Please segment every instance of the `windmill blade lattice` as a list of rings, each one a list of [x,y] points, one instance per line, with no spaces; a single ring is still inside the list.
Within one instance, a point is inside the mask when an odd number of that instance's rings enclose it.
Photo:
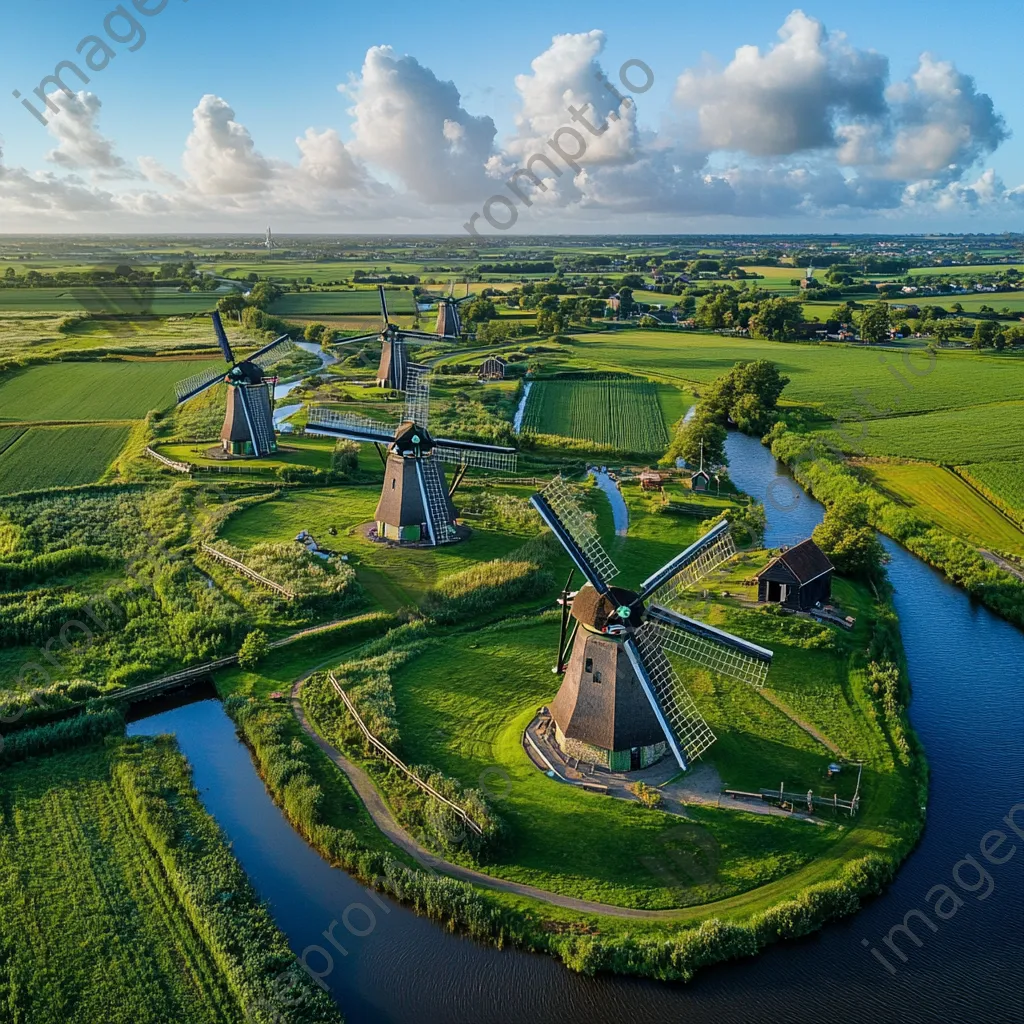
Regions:
[[[311,406],[308,412],[306,432],[316,433],[321,429],[328,433],[352,436],[357,440],[375,441],[386,444],[393,440],[393,429],[367,417],[352,413],[341,413],[319,406]]]
[[[559,474],[540,493],[558,517],[568,534],[583,552],[602,580],[606,582],[619,575],[619,570],[603,547],[592,516],[581,507],[567,482]]]
[[[432,452],[433,458],[452,465],[464,465],[476,468],[487,469],[514,474],[517,466],[517,453],[491,449],[486,446],[474,447],[450,447],[443,439],[439,439]]]
[[[184,380],[178,382],[175,386],[176,399],[179,404],[201,393],[216,384],[224,380],[227,370],[223,367],[212,370],[208,370],[194,375]]]
[[[656,572],[641,585],[640,592],[641,599],[663,605],[670,605],[681,592],[707,576],[736,553],[736,547],[727,521],[723,521]]]
[[[225,332],[223,326],[219,311],[214,310],[211,315],[215,333],[220,347],[226,362],[233,365],[235,360],[231,347]]]
[[[656,636],[661,647],[679,655],[695,665],[760,688],[764,684],[773,657],[772,652],[719,629],[653,604],[647,611],[647,620],[641,631],[648,630]]]
[[[429,429],[429,367],[420,364],[410,363],[406,365],[405,410],[405,420],[410,421],[425,429]]]
[[[627,652],[641,682],[651,690],[647,695],[681,767],[685,768],[713,744],[717,739],[665,654],[657,625],[648,620],[637,630],[633,639],[626,643]]]
[[[272,365],[296,351],[296,347],[288,335],[276,340],[270,345],[259,351],[249,358],[250,362],[254,363],[264,371]]]

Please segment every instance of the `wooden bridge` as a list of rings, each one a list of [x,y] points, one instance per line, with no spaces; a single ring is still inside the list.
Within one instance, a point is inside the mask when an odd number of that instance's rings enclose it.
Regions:
[[[169,468],[182,473],[191,474],[193,468],[191,464],[170,459],[148,446],[144,450],[147,455]]]
[[[248,578],[279,593],[290,600],[295,599],[295,594],[281,585],[260,574],[237,560],[206,543],[202,543],[202,552],[227,565]]]
[[[410,769],[381,741],[375,737],[365,724],[348,696],[338,682],[333,672],[329,672],[328,676],[332,685],[341,698],[356,724],[370,745],[388,761],[401,771],[418,787],[440,802],[451,808],[464,824],[479,836],[483,834],[482,828],[469,814],[466,810],[439,792]]]

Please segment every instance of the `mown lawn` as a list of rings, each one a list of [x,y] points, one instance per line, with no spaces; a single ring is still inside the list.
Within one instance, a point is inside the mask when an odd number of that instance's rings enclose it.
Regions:
[[[126,441],[130,428],[126,425],[82,425],[67,427],[31,427],[5,450],[0,436],[0,494],[52,487],[81,485],[99,480],[114,460]]]
[[[862,471],[872,483],[891,493],[923,518],[978,546],[1002,552],[1024,554],[1024,533],[959,477],[948,469],[925,463],[872,462],[861,466]],[[1024,468],[1018,463],[1016,469],[1018,479],[1024,480]]]

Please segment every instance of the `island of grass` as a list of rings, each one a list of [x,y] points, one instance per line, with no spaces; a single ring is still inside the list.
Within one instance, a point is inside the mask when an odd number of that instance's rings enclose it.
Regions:
[[[856,908],[861,898],[881,886],[912,847],[920,831],[924,767],[901,711],[888,715],[877,688],[881,663],[895,672],[897,709],[905,699],[898,631],[888,602],[854,581],[837,579],[833,596],[857,622],[852,632],[755,606],[749,580],[770,558],[766,551],[746,550],[706,585],[709,595],[682,609],[776,651],[766,691],[678,666],[718,740],[687,777],[670,779],[661,808],[586,791],[540,772],[523,748],[523,729],[559,687],[552,670],[560,622],[552,607],[569,562],[550,545],[523,537],[518,549],[488,549],[491,561],[437,569],[437,582],[416,595],[434,618],[399,628],[333,663],[334,674],[371,726],[415,772],[476,812],[488,827],[484,842],[474,842],[399,772],[370,754],[326,672],[314,674],[301,689],[305,717],[322,737],[369,773],[392,814],[421,849],[450,861],[456,873],[479,872],[488,888],[462,884],[435,899],[423,894],[434,882],[384,881],[384,887],[483,936],[501,936],[556,953],[574,968],[626,970],[663,977],[687,977],[698,964],[750,952],[781,936],[799,934]],[[614,537],[608,503],[596,490],[587,496],[603,536],[623,574],[640,579],[704,531],[700,519],[661,512],[659,500],[625,484],[631,522],[627,537]],[[754,792],[780,784],[789,792],[815,792],[818,814],[759,813],[722,795],[724,788]],[[353,871],[389,878],[380,853],[363,856],[346,841],[341,856],[315,818],[295,822]],[[239,536],[278,503],[269,501],[232,519],[229,532]],[[861,801],[857,816],[820,809],[835,795],[847,801],[857,792]],[[402,572],[397,562],[377,567],[384,577]],[[715,950],[700,961],[698,935]],[[525,561],[532,567],[523,575],[509,568]]]

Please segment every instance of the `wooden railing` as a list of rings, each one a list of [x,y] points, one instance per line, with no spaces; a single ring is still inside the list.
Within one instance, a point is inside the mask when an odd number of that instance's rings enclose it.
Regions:
[[[234,654],[220,659],[187,668],[140,685],[123,689],[96,699],[97,701],[107,703],[135,702],[176,688],[206,675],[216,670],[235,666],[238,662],[238,655]]]
[[[294,593],[281,585],[256,572],[236,559],[229,556],[204,542],[202,548],[203,552],[229,566],[248,578],[281,594],[291,600],[295,597]]]
[[[148,446],[144,450],[146,454],[162,464],[178,472],[190,474],[193,468],[191,464],[170,459]]]
[[[329,672],[328,676],[332,685],[341,698],[352,717],[369,744],[388,761],[404,773],[416,785],[431,796],[452,809],[464,824],[478,835],[484,834],[482,828],[469,814],[466,810],[443,795],[428,783],[420,778],[397,757],[384,743],[374,736],[365,724],[348,696],[338,682],[333,672]]]

